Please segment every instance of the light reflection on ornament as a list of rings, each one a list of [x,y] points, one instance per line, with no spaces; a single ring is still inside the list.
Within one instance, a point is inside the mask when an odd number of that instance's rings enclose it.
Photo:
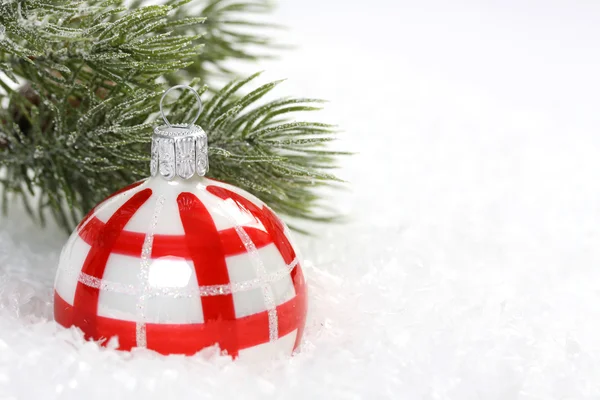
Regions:
[[[153,261],[150,265],[148,279],[149,285],[154,288],[164,288],[173,287],[180,288],[187,287],[190,282],[190,279],[192,275],[192,268],[185,259],[178,257],[163,257]]]

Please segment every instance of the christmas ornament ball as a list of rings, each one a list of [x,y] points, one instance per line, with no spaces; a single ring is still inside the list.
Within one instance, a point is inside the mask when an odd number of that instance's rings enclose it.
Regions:
[[[117,192],[99,204],[81,221],[63,248],[55,281],[54,318],[62,326],[80,328],[87,339],[106,345],[111,337],[118,337],[118,349],[147,348],[163,354],[193,354],[209,346],[218,345],[221,351],[236,358],[264,359],[291,353],[299,347],[305,322],[307,297],[300,257],[284,223],[259,199],[237,187],[202,176],[208,168],[206,134],[197,126],[172,125],[155,128],[152,148],[151,177],[133,184]]]

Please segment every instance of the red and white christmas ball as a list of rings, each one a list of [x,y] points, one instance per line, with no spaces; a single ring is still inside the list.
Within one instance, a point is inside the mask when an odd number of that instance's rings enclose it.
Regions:
[[[217,344],[223,352],[234,357],[261,359],[291,353],[299,347],[305,322],[307,297],[300,257],[291,240],[289,231],[283,222],[260,200],[239,188],[201,176],[207,169],[206,136],[201,130],[168,126],[169,135],[157,128],[153,141],[151,177],[123,189],[96,206],[77,227],[63,249],[55,282],[54,306],[55,320],[65,327],[76,326],[84,332],[86,338],[106,344],[111,337],[118,337],[118,348],[122,350],[143,347],[165,354],[193,354],[204,348]]]

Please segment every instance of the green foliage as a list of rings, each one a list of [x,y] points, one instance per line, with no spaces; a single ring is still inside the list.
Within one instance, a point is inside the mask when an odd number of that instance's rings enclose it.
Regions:
[[[20,197],[31,215],[43,224],[47,210],[66,229],[71,229],[85,213],[106,196],[129,183],[148,176],[148,145],[164,85],[191,82],[203,93],[210,85],[212,93],[198,122],[208,134],[211,169],[209,175],[241,187],[261,197],[276,210],[293,217],[326,220],[316,192],[318,187],[337,179],[324,171],[334,166],[336,153],[328,151],[324,145],[335,137],[331,126],[312,122],[293,122],[293,112],[318,110],[319,100],[289,98],[265,102],[259,100],[276,86],[277,82],[267,84],[250,91],[244,89],[255,76],[242,80],[233,80],[219,91],[210,82],[229,73],[225,65],[231,59],[255,60],[261,56],[249,52],[248,45],[268,50],[274,43],[254,33],[245,32],[244,28],[255,28],[256,23],[247,19],[247,14],[267,12],[269,8],[261,3],[211,0],[197,13],[189,1],[169,1],[161,5],[141,6],[139,0],[127,7],[119,0],[16,0],[0,2],[0,70],[5,73],[0,78],[2,108],[0,114],[0,177],[3,210],[7,211],[9,195]],[[192,95],[183,95],[170,112],[172,120],[181,120],[195,105]]]

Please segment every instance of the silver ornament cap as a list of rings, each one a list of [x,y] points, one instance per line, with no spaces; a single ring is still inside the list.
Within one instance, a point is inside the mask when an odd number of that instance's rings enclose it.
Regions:
[[[166,90],[160,101],[160,111],[165,124],[155,127],[152,140],[150,170],[153,177],[158,175],[170,181],[176,177],[187,179],[191,178],[195,175],[204,176],[208,170],[208,154],[207,135],[200,126],[194,125],[199,117],[202,110],[202,105],[199,94],[192,88],[186,85],[176,85]],[[197,114],[190,124],[171,124],[166,117],[163,110],[163,102],[167,94],[174,89],[186,89],[192,91],[196,98],[198,106]]]

